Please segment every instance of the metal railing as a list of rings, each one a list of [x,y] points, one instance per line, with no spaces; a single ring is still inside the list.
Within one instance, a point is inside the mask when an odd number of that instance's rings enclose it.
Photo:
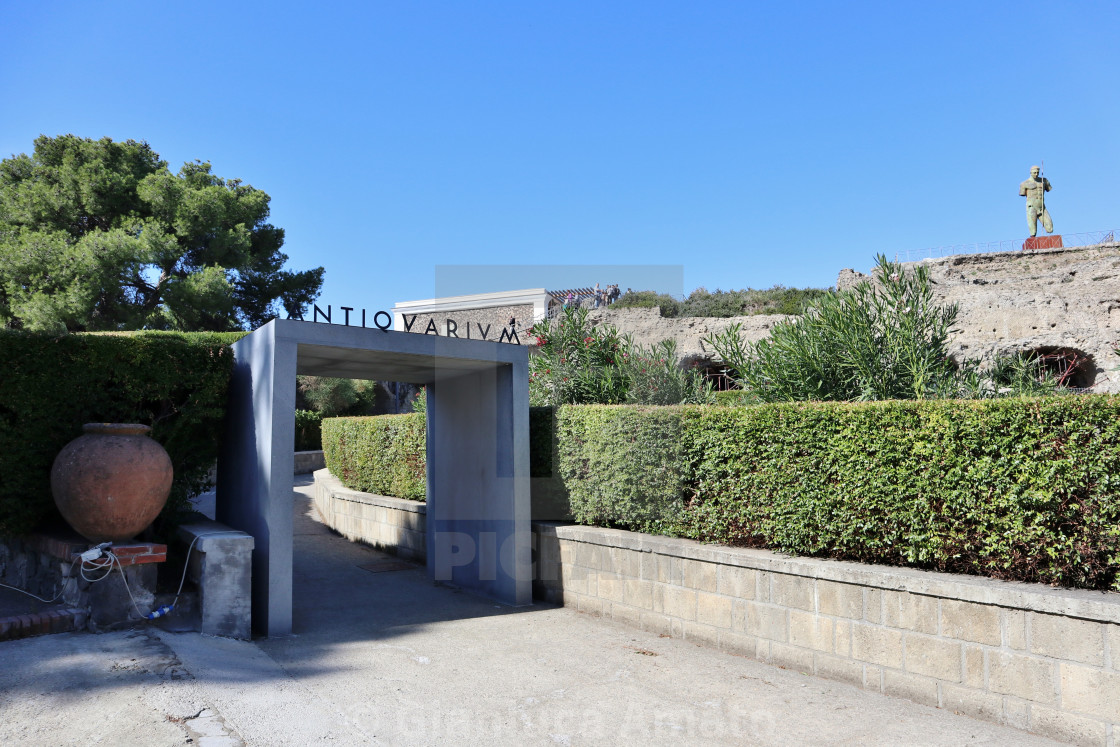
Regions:
[[[895,262],[910,262],[924,259],[944,257],[963,254],[973,254],[1003,252],[1017,252],[1022,249],[1025,239],[1015,239],[999,241],[975,243],[896,252]],[[1061,234],[1064,248],[1090,246],[1098,244],[1116,242],[1115,236],[1120,233],[1120,229],[1070,234]],[[1039,238],[1045,238],[1045,233]]]

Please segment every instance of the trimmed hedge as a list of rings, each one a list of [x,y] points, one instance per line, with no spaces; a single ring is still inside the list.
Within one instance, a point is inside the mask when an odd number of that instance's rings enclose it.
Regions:
[[[416,500],[425,500],[426,430],[424,413],[399,416],[329,418],[323,420],[323,445],[326,463],[331,472],[351,489]],[[567,514],[568,495],[562,481],[552,470],[556,445],[554,407],[535,407],[530,409],[530,474],[533,505],[553,517]],[[405,421],[392,420],[396,418],[409,418]],[[363,453],[355,454],[355,448]]]
[[[577,521],[743,546],[765,547],[784,552],[1120,592],[1120,396],[1080,396],[972,401],[939,400],[861,403],[808,403],[738,407],[567,406],[556,409],[532,408],[530,434],[534,502],[542,488],[570,504]],[[359,435],[332,435],[332,419],[323,426],[328,466],[350,486],[367,490],[340,473],[343,452]],[[423,420],[417,419],[408,450],[383,441],[366,452],[424,456]],[[411,416],[341,419],[359,422],[361,429],[387,431],[374,423]],[[392,488],[372,491],[410,497]],[[390,460],[377,469],[398,470]],[[423,498],[422,469],[416,494]]]
[[[322,420],[322,440],[326,467],[350,489],[423,502],[426,496],[426,422],[424,414],[413,414],[334,418]]]
[[[771,548],[779,551],[1086,588],[1120,590],[1120,397],[1083,396],[1074,398],[771,405],[737,408],[701,407],[658,408],[658,413],[603,406],[563,407],[558,416],[560,432],[559,465],[577,518],[636,529],[648,528],[649,507],[632,510],[634,485],[645,485],[645,501],[667,514],[682,500],[684,508],[663,524],[666,532],[706,541]],[[676,469],[681,476],[678,494],[664,477]],[[584,435],[596,430],[615,434],[616,442]],[[668,439],[678,418],[680,443]],[[608,465],[613,477],[605,481],[599,465]]]
[[[205,487],[207,475],[217,456],[234,356],[228,346],[246,333],[129,333],[53,335],[6,331],[0,334],[0,534],[23,534],[42,524],[60,520],[50,490],[50,472],[55,457],[64,445],[81,434],[84,422],[126,422],[152,425],[152,437],[168,450],[175,473],[171,496],[156,528],[174,520],[188,505],[188,497]]]

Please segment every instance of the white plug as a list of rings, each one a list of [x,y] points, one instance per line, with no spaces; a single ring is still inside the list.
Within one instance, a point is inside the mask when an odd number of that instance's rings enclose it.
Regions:
[[[104,542],[80,554],[80,559],[84,562],[92,561],[101,557],[104,549],[110,546],[112,542]]]

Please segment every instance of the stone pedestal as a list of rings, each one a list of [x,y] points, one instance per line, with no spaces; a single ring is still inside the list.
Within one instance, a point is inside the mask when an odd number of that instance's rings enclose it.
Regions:
[[[1022,247],[1022,251],[1063,248],[1062,235],[1049,235],[1047,236],[1039,236],[1027,238]]]

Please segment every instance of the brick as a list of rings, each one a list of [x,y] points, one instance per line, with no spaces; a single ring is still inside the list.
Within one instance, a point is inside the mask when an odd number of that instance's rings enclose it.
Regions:
[[[681,565],[683,586],[695,590],[714,593],[718,588],[718,566],[713,563],[687,559],[681,559]]]
[[[657,571],[656,580],[662,583],[678,585],[683,585],[683,577],[679,559],[668,556],[659,555],[657,558]]]
[[[813,652],[799,647],[777,642],[771,642],[770,649],[770,663],[810,675],[814,670]]]
[[[998,608],[979,604],[954,600],[941,600],[941,625],[940,630],[942,636],[995,646],[999,646],[1001,642],[1000,616]]]
[[[600,598],[583,595],[577,595],[576,604],[578,611],[598,616],[602,616],[603,612],[603,603]]]
[[[817,609],[822,614],[853,619],[861,619],[863,615],[863,588],[859,586],[822,580],[817,580]]]
[[[871,625],[857,624],[852,627],[852,657],[857,660],[873,664],[901,669],[903,664],[902,638],[903,634],[899,631]]]
[[[1030,729],[1037,734],[1067,743],[1103,745],[1107,743],[1107,734],[1108,724],[1098,720],[1040,706],[1032,706],[1030,716]]]
[[[640,619],[641,613],[640,609],[623,604],[611,604],[610,613],[610,617],[615,621],[636,627],[641,627],[641,623]]]
[[[963,656],[963,676],[962,681],[969,687],[982,689],[986,688],[984,669],[984,649],[978,646],[964,644]]]
[[[937,683],[934,679],[914,674],[888,669],[884,669],[882,675],[883,686],[882,690],[883,694],[904,698],[928,706],[937,707],[939,698]]]
[[[795,645],[814,650],[829,653],[834,652],[834,622],[832,618],[820,616],[814,613],[795,610],[789,610],[789,642]]]
[[[666,615],[649,612],[641,612],[639,617],[641,629],[661,635],[671,635],[672,631],[671,619]]]
[[[699,623],[730,630],[732,621],[732,598],[711,593],[699,592],[697,599],[697,614],[696,618]]]
[[[732,612],[731,629],[735,631],[742,632],[746,630],[746,615],[747,617],[746,607],[747,603],[741,599],[736,598],[732,600]]]
[[[1004,715],[1002,723],[1011,727],[1023,730],[1030,730],[1030,712],[1032,707],[1028,702],[1015,698],[1004,698]]]
[[[756,595],[757,572],[752,569],[730,566],[720,566],[718,573],[717,589],[719,593],[747,600],[753,600]]]
[[[941,684],[941,707],[956,713],[999,724],[1003,718],[1003,697],[998,695],[983,691],[950,684]]]
[[[653,582],[629,578],[624,580],[624,602],[629,605],[648,610],[652,610],[652,596]]]
[[[649,581],[657,581],[658,556],[652,553],[641,553],[640,560],[640,578]]]
[[[1044,660],[1017,654],[992,651],[988,657],[988,687],[991,691],[1015,696],[1038,703],[1047,704],[1056,703],[1056,680],[1053,663]]]
[[[863,687],[865,689],[877,692],[882,692],[882,669],[878,667],[869,665],[864,665],[864,680]]]
[[[851,655],[851,638],[852,622],[845,620],[835,620],[835,653],[841,656],[848,657]]]
[[[883,591],[883,625],[933,635],[937,634],[938,614],[938,602],[936,598],[908,593],[909,592]]]
[[[588,572],[584,569],[570,565],[561,565],[561,580],[565,591],[577,594],[586,594],[588,586],[587,579]]]
[[[858,662],[845,658],[822,653],[817,653],[814,660],[815,668],[815,674],[820,677],[845,682],[859,686],[863,685],[863,665]]]
[[[605,571],[597,573],[597,596],[607,601],[620,603],[624,602],[625,585],[622,577],[615,573]]]
[[[905,669],[909,672],[923,675],[950,682],[960,682],[962,678],[962,648],[961,643],[914,633],[905,635]]]
[[[759,656],[758,650],[760,642],[757,637],[726,631],[721,631],[719,637],[719,648],[724,651],[754,658],[765,658]]]
[[[1111,624],[1106,627],[1105,635],[1110,655],[1110,665],[1113,670],[1120,671],[1120,625],[1113,625]]]
[[[747,615],[745,632],[767,640],[783,642],[788,641],[788,629],[787,610],[777,607],[755,603],[746,603]]]
[[[1120,723],[1120,673],[1105,671],[1072,664],[1061,664],[1062,710],[1088,714]]]
[[[882,620],[882,593],[880,589],[864,589],[864,612],[863,616],[866,621],[879,624]]]
[[[601,548],[596,545],[581,542],[575,544],[574,551],[574,565],[593,570],[597,570],[601,568],[600,552]]]
[[[755,600],[759,602],[764,602],[769,603],[771,599],[770,593],[772,574],[768,572],[758,572],[756,578],[756,589]]]
[[[663,586],[662,612],[668,616],[690,621],[696,619],[697,591],[674,586]]]
[[[771,602],[777,605],[809,611],[815,611],[815,584],[812,578],[782,574],[774,574],[771,583]]]
[[[1027,640],[1027,612],[1023,610],[1005,610],[1003,614],[1005,635],[1003,644],[1013,650],[1026,651],[1028,647]]]
[[[1030,650],[1034,653],[1055,658],[1103,667],[1105,658],[1104,637],[1104,625],[1100,623],[1070,618],[1058,615],[1041,614],[1032,612],[1029,616],[1030,624]]]
[[[683,626],[685,640],[713,647],[718,647],[721,629],[708,625],[692,622],[685,622]]]

